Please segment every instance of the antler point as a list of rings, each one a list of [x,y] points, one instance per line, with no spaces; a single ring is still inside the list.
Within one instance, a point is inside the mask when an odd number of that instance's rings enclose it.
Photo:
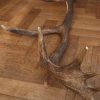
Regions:
[[[6,29],[5,25],[0,25],[2,29],[6,30],[7,28]]]
[[[86,50],[90,49],[88,48],[90,47],[86,46]]]

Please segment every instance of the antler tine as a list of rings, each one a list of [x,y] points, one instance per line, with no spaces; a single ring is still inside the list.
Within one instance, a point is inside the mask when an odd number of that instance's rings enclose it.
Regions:
[[[38,44],[39,44],[39,53],[40,53],[40,56],[42,61],[42,60],[47,63],[46,64],[48,63],[49,64],[53,66],[49,66],[51,69],[53,69],[58,67],[60,67],[51,62],[48,56],[47,51],[46,51],[45,42],[44,42],[43,34],[42,31],[40,27],[38,27]],[[46,65],[47,66],[47,65]],[[52,71],[52,70],[51,71]]]
[[[77,57],[76,60],[79,64],[80,65],[82,63],[85,56],[89,48],[86,46]]]
[[[89,48],[86,46],[86,47],[81,50],[83,51],[81,51],[73,62],[75,62],[71,65],[75,66],[79,66],[80,67],[82,63],[87,52]],[[80,68],[79,67],[79,69],[80,69]]]
[[[67,11],[66,16],[61,26],[59,26],[60,31],[61,29],[61,35],[60,33],[62,40],[59,46],[58,47],[53,53],[50,58],[50,59],[53,63],[58,64],[59,63],[61,59],[64,54],[64,51],[65,53],[67,46],[68,48],[69,40],[69,33],[71,28],[73,13],[73,0],[67,0],[66,3]]]
[[[1,28],[4,30],[14,33],[23,35],[36,36],[38,35],[38,31],[37,30],[31,31],[23,29],[15,28],[11,28],[4,26],[6,25],[1,25]],[[44,35],[55,34],[59,34],[60,33],[60,29],[59,31],[58,27],[54,27],[56,28],[48,29],[44,29],[42,30]]]
[[[38,27],[38,39],[39,49],[40,57],[41,55],[42,59],[46,60],[44,59],[48,59],[47,51],[46,50],[44,41],[42,32],[40,27]]]
[[[87,52],[88,48],[87,46],[80,52],[82,53],[79,53],[77,57],[70,63],[66,65],[62,65],[61,68],[71,69],[69,68],[73,69],[77,69],[80,70],[80,67]]]

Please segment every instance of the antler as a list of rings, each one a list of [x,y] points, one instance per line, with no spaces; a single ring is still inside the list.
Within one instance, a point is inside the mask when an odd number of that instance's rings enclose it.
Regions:
[[[68,46],[68,37],[71,26],[73,13],[73,0],[67,0],[66,4],[67,10],[66,16],[62,24],[58,26],[54,27],[56,28],[48,29],[43,29],[42,31],[44,35],[55,34],[57,34],[61,37],[62,41],[58,47],[53,53],[50,58],[53,63],[58,64],[63,55],[65,51]],[[4,30],[19,34],[28,35],[37,36],[38,35],[38,31],[37,30],[33,31],[29,31],[24,29],[15,28],[14,30],[14,28],[10,28],[3,25],[1,25],[1,26]],[[50,1],[63,1],[65,0],[48,0]],[[45,0],[47,1],[49,1],[47,0]]]
[[[42,62],[42,66],[43,66],[52,73],[55,77],[56,78],[60,80],[60,81],[64,86],[69,88],[80,94],[84,99],[89,100],[94,100],[93,96],[98,90],[93,87],[89,87],[86,82],[86,80],[95,76],[97,75],[94,73],[87,74],[81,71],[80,65],[82,62],[87,50],[88,50],[87,47],[83,49],[83,50],[80,55],[78,55],[76,59],[75,58],[74,62],[69,65],[66,66],[68,67],[65,67],[64,71],[58,71],[56,70],[57,66],[58,68],[62,66],[59,66],[53,63],[48,56],[47,53],[44,40],[43,37],[42,31],[41,31],[40,27],[38,28],[39,32],[39,38],[38,36],[39,40],[40,51],[40,55]]]
[[[83,72],[82,71],[80,67],[84,57],[88,49],[88,47],[85,47],[82,51],[76,58],[73,62],[67,65],[63,65],[59,66],[59,63],[61,59],[64,54],[64,53],[68,46],[69,42],[68,38],[71,27],[73,14],[73,1],[75,0],[66,0],[67,11],[66,16],[62,25],[56,27],[51,29],[43,29],[42,31],[40,27],[38,27],[38,31],[29,31],[22,29],[16,29],[8,28],[2,25],[0,26],[4,29],[11,32],[19,34],[30,35],[37,36],[38,34],[39,50],[40,56],[42,63],[43,66],[48,70],[58,79],[59,79],[62,84],[66,87],[68,87],[81,95],[84,99],[89,100],[94,100],[93,96],[98,90],[91,86],[90,88],[86,82],[86,80],[95,76],[97,75],[93,73],[87,74]],[[51,56],[49,57],[46,50],[45,43],[43,36],[44,35],[54,34],[54,33],[59,35],[60,36],[62,40],[60,44],[57,49],[53,52]],[[62,0],[44,0],[47,1],[64,1]],[[60,69],[64,69],[58,71],[57,68]]]
[[[82,71],[80,67],[84,57],[85,56],[88,49],[87,45],[82,51],[76,58],[73,62],[68,65],[63,66],[59,66],[57,65],[61,59],[61,58],[63,55],[65,50],[66,50],[68,42],[68,34],[70,30],[71,26],[73,9],[73,0],[67,0],[68,7],[69,11],[68,9],[68,15],[66,15],[64,22],[60,28],[61,28],[62,34],[61,33],[62,38],[62,42],[60,46],[55,51],[50,58],[48,57],[46,49],[45,44],[43,37],[42,31],[40,31],[41,30],[40,28],[38,29],[39,31],[39,37],[41,41],[39,41],[41,51],[40,54],[41,58],[43,62],[42,63],[45,67],[48,70],[53,74],[54,74],[55,77],[60,80],[61,83],[66,87],[68,87],[78,93],[86,100],[94,100],[94,97],[93,97],[95,93],[99,91],[100,90],[96,89],[92,86],[91,87],[87,84],[86,80],[93,77],[97,75],[96,73],[91,73],[87,74],[83,72]],[[56,68],[63,68],[64,66],[64,70],[62,71],[57,71]]]

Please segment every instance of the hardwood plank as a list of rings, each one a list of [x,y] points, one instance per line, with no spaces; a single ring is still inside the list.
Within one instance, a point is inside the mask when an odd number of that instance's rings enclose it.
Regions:
[[[5,94],[12,96],[13,96],[26,99],[31,100],[53,100],[57,99],[58,100],[64,100],[66,92],[65,91],[65,90],[52,87],[45,87],[42,85],[36,84],[25,82],[20,81],[16,80],[13,80],[5,78],[0,78],[0,93]],[[55,96],[56,95],[58,96]]]
[[[28,3],[24,5],[21,10],[17,13],[16,12],[16,16],[15,16],[9,21],[8,25],[13,26],[11,27],[16,27],[23,19],[26,14],[27,16],[28,11],[29,12],[33,5],[33,1],[31,0],[26,2]]]
[[[3,16],[2,14],[3,18],[2,20],[6,21],[10,21],[15,15],[16,17],[16,14],[22,7],[24,5],[28,2],[24,1],[21,1],[19,0],[18,2],[13,4],[13,8],[12,6],[11,9],[9,9]]]
[[[93,38],[100,38],[100,31],[91,30],[85,29],[81,29],[73,28],[70,33],[71,35],[83,37],[86,38],[84,37]]]
[[[86,9],[86,13],[91,13],[95,15],[96,15],[96,5],[97,1],[95,0],[87,0]]]
[[[92,61],[92,66],[95,66],[92,68],[93,72],[95,72],[99,74],[100,74],[100,67],[99,69],[100,63],[100,47],[95,47],[93,48]]]
[[[97,20],[87,19],[88,20],[84,19],[79,19],[81,20],[77,19],[79,20],[74,20],[73,22],[73,26],[71,27],[79,29],[84,29],[91,30],[100,31],[100,27],[99,29],[100,25],[100,21],[99,20],[95,21]]]
[[[0,100],[28,100],[26,99],[16,97],[3,94],[0,94]]]
[[[30,30],[36,30],[38,26],[43,27],[43,26],[45,22],[48,18],[48,16],[44,15],[42,11],[40,13],[34,20],[28,28]]]
[[[29,26],[39,14],[41,10],[40,9],[36,9],[33,7],[27,14],[23,19],[21,22],[22,23],[19,23],[18,27],[17,25],[18,28],[27,29]]]
[[[84,0],[83,2],[80,0],[76,0],[76,7],[81,8],[85,7],[87,2],[87,0]]]
[[[84,37],[80,37],[80,43],[87,45],[94,46],[100,46],[100,39],[98,38],[92,38]]]
[[[10,0],[0,0],[0,9],[1,9],[8,4]]]
[[[83,18],[96,19],[95,15],[94,15],[90,13],[86,13],[85,8],[74,8],[74,13],[75,11],[74,16],[74,18]]]
[[[96,14],[96,18],[99,19],[100,19],[100,2],[98,2],[97,7],[96,11],[97,9]]]
[[[11,0],[10,2],[5,8],[1,9],[1,14],[0,12],[1,19],[0,20],[7,21],[11,18],[9,17],[13,17],[11,16],[10,15],[10,11],[11,13],[15,6],[17,6],[19,4],[19,0],[17,0],[13,3]]]
[[[32,53],[30,54],[27,52],[29,48],[25,48],[25,46],[8,45],[8,44],[1,43],[0,46],[0,56],[1,54],[0,59],[0,75],[1,77],[5,77],[13,79],[23,80],[24,81],[28,81],[32,82],[41,83],[43,84],[45,77],[45,70],[44,70],[41,68],[37,69],[36,67],[37,67],[38,60],[37,62],[38,57],[37,59],[37,55],[36,51],[34,52],[33,52],[36,46],[34,44],[34,48],[32,49],[33,55]],[[28,56],[25,55],[28,54]]]

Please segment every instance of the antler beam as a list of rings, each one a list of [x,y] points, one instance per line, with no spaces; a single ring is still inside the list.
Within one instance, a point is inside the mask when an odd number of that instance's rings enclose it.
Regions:
[[[74,0],[66,0],[66,4],[67,10],[66,16],[62,24],[61,25],[51,29],[42,29],[42,31],[40,27],[38,27],[38,31],[29,31],[22,29],[14,29],[6,27],[3,25],[0,26],[3,28],[3,29],[14,33],[28,35],[34,36],[38,36],[39,47],[39,51],[42,64],[47,70],[55,76],[55,78],[59,79],[60,81],[64,86],[69,88],[73,90],[77,93],[78,93],[86,100],[94,100],[93,94],[94,95],[98,90],[91,86],[91,87],[87,84],[86,80],[95,76],[97,75],[95,73],[91,73],[87,74],[83,72],[82,71],[80,67],[82,62],[83,62],[84,56],[85,56],[88,49],[88,47],[85,47],[82,51],[76,58],[74,61],[67,65],[63,65],[59,66],[59,63],[67,48],[69,44],[69,33],[72,25],[73,11],[73,4]],[[60,36],[62,40],[61,42],[57,48],[50,56],[50,57],[48,56],[43,35],[45,35],[54,34],[54,33],[59,35]],[[63,0],[44,0],[47,1],[57,1],[55,2],[61,1],[65,1]],[[58,71],[57,69],[63,69]]]

